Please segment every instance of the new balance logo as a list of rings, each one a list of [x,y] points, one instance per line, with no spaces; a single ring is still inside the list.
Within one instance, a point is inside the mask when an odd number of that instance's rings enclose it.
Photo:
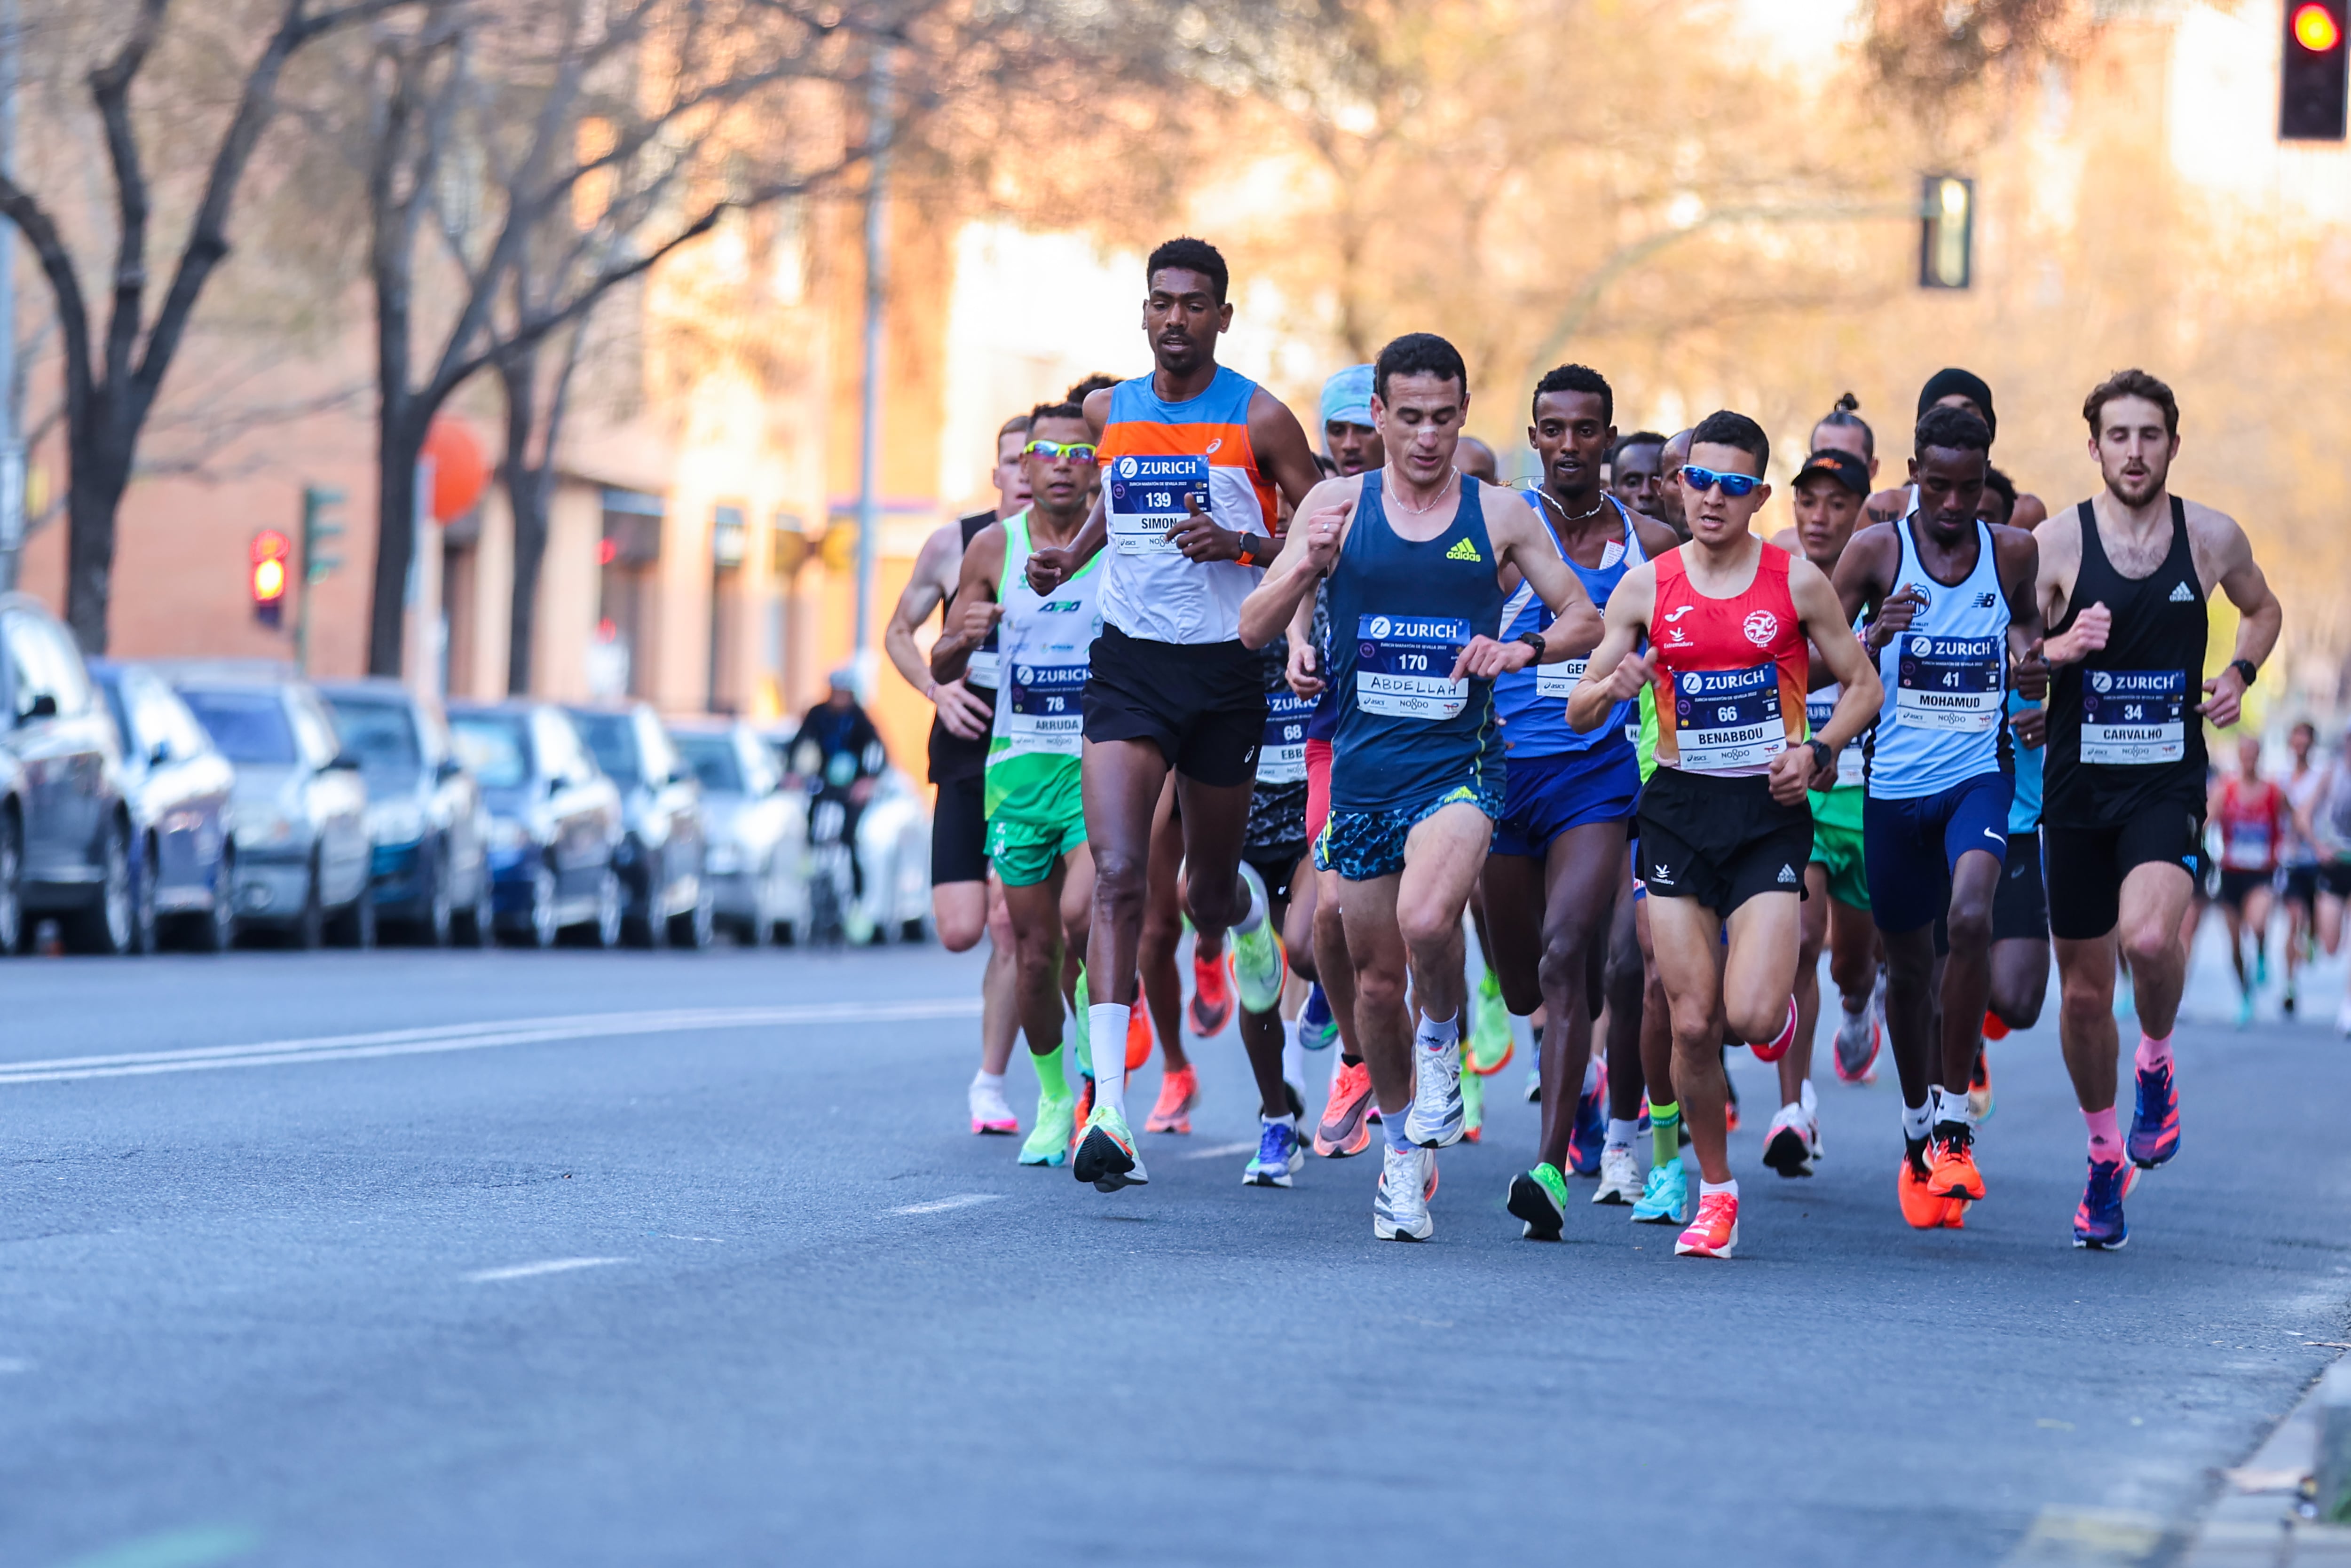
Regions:
[[[1778,883],[1782,884],[1793,884],[1797,880],[1792,865],[1783,863],[1777,879]]]
[[[2195,602],[2196,596],[2187,583],[2183,580],[2177,585],[2168,597],[2169,601],[2176,603]]]
[[[1978,609],[1988,609],[1993,607],[1996,601],[1996,595],[1989,591],[1979,594],[1974,602],[1974,607]]]
[[[1470,540],[1464,538],[1458,541],[1446,554],[1445,559],[1481,563],[1483,559]]]

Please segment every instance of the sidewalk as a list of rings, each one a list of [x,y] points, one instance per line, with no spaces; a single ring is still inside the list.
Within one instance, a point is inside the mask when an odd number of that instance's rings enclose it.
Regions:
[[[2351,1568],[2351,1526],[2319,1523],[2304,1494],[2314,1470],[2320,1437],[2322,1377],[2244,1466],[2223,1472],[2221,1496],[2206,1516],[2180,1563],[2182,1568]]]

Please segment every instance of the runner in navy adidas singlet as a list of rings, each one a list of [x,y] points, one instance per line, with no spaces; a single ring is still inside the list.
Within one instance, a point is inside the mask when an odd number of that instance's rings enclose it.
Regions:
[[[1677,1254],[1729,1257],[1737,1240],[1738,1194],[1725,1150],[1727,1086],[1720,1056],[1725,1024],[1740,1038],[1785,1049],[1794,1032],[1793,974],[1800,940],[1800,904],[1812,829],[1806,786],[1834,770],[1835,751],[1859,732],[1877,707],[1880,685],[1826,577],[1809,562],[1752,536],[1751,521],[1768,498],[1769,440],[1750,418],[1723,410],[1695,426],[1678,478],[1693,541],[1630,571],[1609,597],[1606,634],[1569,700],[1569,722],[1587,733],[1614,721],[1616,705],[1651,688],[1657,719],[1656,768],[1642,794],[1638,853],[1655,959],[1672,1010],[1674,1085],[1701,1166],[1701,1195],[1693,1221],[1677,1240]],[[1807,740],[1808,639],[1844,688],[1828,723]]]
[[[1329,818],[1315,843],[1317,865],[1339,872],[1345,937],[1357,971],[1357,1034],[1374,1082],[1387,1146],[1374,1218],[1377,1238],[1425,1239],[1433,1232],[1426,1201],[1436,1179],[1433,1150],[1462,1136],[1459,1034],[1464,1008],[1462,915],[1500,811],[1505,781],[1490,683],[1503,672],[1574,656],[1596,642],[1601,623],[1575,574],[1521,499],[1458,472],[1454,457],[1469,397],[1460,355],[1441,338],[1413,333],[1386,345],[1375,362],[1374,413],[1387,449],[1386,467],[1319,485],[1308,497],[1275,568],[1242,608],[1242,639],[1254,645],[1270,642],[1326,573],[1332,642],[1328,676],[1339,705]],[[1551,633],[1499,643],[1506,570],[1520,571],[1560,618]],[[1405,1008],[1407,970],[1420,1022],[1411,1029]]]
[[[2060,1038],[2089,1134],[2089,1174],[2073,1232],[2077,1247],[2120,1247],[2128,1237],[2122,1205],[2138,1170],[2166,1163],[2179,1146],[2178,1096],[2170,1043],[2186,974],[2180,923],[2193,888],[2206,801],[2205,725],[2234,726],[2245,691],[2279,638],[2282,610],[2234,519],[2168,492],[2168,471],[2179,447],[2179,407],[2170,388],[2144,370],[2121,371],[2090,392],[2083,410],[2105,487],[2095,498],[2059,512],[2037,528],[2041,611],[2053,630],[2042,652],[2053,671],[2043,783],[2050,915],[2062,984]],[[2130,967],[2141,1038],[2136,1055],[2137,1103],[2127,1140],[2118,1133],[2115,1110],[2119,1047],[2113,1006],[2117,950]],[[2231,662],[2204,680],[2208,595],[2217,586],[2241,614]]]

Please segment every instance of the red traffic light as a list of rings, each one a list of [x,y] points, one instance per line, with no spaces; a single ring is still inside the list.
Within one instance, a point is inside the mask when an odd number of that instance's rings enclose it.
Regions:
[[[2343,41],[2342,25],[2326,5],[2311,1],[2296,7],[2292,16],[2290,29],[2294,41],[2302,47],[2314,54],[2322,54],[2333,50]]]
[[[283,562],[290,554],[290,541],[285,534],[273,529],[265,529],[256,533],[252,539],[250,549],[252,561],[257,565],[266,560],[275,559]]]
[[[256,606],[272,606],[284,598],[288,583],[287,559],[290,554],[290,542],[286,535],[276,530],[265,529],[256,534],[251,541],[250,551],[252,565],[250,582],[252,596]]]

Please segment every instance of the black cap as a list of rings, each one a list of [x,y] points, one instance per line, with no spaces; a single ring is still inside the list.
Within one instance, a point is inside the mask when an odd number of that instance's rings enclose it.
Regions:
[[[1871,483],[1866,463],[1855,455],[1839,448],[1823,448],[1812,454],[1795,477],[1794,484],[1800,486],[1813,475],[1825,474],[1835,478],[1858,496],[1865,498],[1870,494]]]
[[[1996,434],[1996,419],[1991,389],[1981,378],[1966,370],[1953,367],[1941,370],[1929,378],[1921,389],[1917,415],[1921,418],[1944,397],[1957,394],[1973,402],[1980,411],[1988,430]]]

